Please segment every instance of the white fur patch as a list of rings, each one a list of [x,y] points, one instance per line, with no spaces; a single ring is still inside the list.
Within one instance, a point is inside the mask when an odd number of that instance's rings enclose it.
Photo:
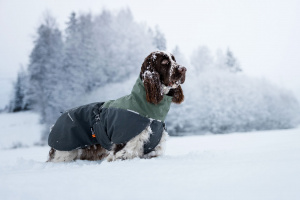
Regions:
[[[157,57],[155,53],[152,53],[152,57],[151,55],[153,61],[155,61]]]
[[[143,157],[144,147],[144,143],[148,142],[150,135],[152,132],[152,131],[149,125],[147,128],[128,142],[126,144],[124,148],[116,153],[115,155],[113,151],[110,151],[110,152],[107,158],[107,161],[112,161],[119,160],[132,159],[138,157],[140,158]]]
[[[163,83],[161,86],[161,94],[168,94],[170,90],[170,89],[174,89],[178,87],[180,85],[175,84],[171,86],[165,86]]]
[[[68,151],[59,151],[57,150],[55,151],[53,159],[52,158],[51,162],[68,162],[73,161],[77,159],[78,159],[78,149],[74,149],[76,150]]]
[[[142,157],[144,158],[150,158],[160,156],[164,154],[165,153],[166,143],[167,140],[169,136],[167,132],[164,129],[162,136],[162,137],[159,143],[155,148],[154,150],[147,154]]]
[[[147,70],[142,74],[144,80],[146,76],[147,77],[151,79],[152,79],[154,72],[149,72],[151,71]]]

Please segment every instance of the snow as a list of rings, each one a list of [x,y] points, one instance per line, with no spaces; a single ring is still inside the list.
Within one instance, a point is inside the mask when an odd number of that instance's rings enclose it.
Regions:
[[[13,113],[0,113],[0,125],[1,129],[0,134],[0,149],[4,149],[9,148],[23,146],[31,146],[39,141],[42,132],[44,127],[39,124],[39,117],[36,113],[30,112],[22,112],[17,114]],[[25,129],[26,135],[24,132]]]
[[[38,134],[41,128],[37,123],[39,118],[33,113],[27,112],[16,114],[0,114],[1,139],[0,158],[0,189],[1,199],[83,199],[193,199],[206,199],[215,200],[219,199],[268,200],[287,199],[291,200],[300,198],[299,188],[300,182],[300,129],[295,129],[275,131],[265,131],[248,133],[179,137],[170,137],[167,143],[166,156],[147,160],[138,159],[114,162],[80,161],[69,163],[46,163],[49,147],[32,146],[28,148],[3,149],[4,141],[15,141],[11,137],[16,134],[21,142],[29,144],[38,139]],[[21,137],[22,132],[26,133],[28,137]],[[12,123],[13,118],[19,123]]]

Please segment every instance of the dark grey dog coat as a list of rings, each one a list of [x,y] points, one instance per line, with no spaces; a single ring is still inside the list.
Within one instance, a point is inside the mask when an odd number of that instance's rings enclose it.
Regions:
[[[146,101],[146,96],[144,86],[139,77],[130,95],[125,96],[118,99],[105,102],[99,102],[86,105],[71,109],[64,112],[58,119],[50,132],[48,143],[50,146],[57,150],[64,151],[69,151],[80,148],[84,148],[95,144],[99,144],[107,150],[111,150],[113,144],[124,144],[139,134],[149,126],[150,126],[152,132],[150,135],[149,141],[144,144],[144,154],[151,152],[157,146],[161,139],[165,127],[164,120],[169,110],[172,99],[171,97],[164,95],[164,99],[157,105],[152,104]]]

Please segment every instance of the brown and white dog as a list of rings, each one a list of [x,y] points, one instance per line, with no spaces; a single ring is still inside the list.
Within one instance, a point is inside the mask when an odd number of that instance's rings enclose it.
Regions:
[[[174,56],[168,52],[160,51],[155,51],[145,58],[141,68],[140,77],[144,85],[146,93],[146,100],[150,103],[157,104],[163,99],[164,95],[172,96],[172,102],[178,104],[182,103],[184,99],[183,91],[180,85],[184,83],[185,81],[186,68],[178,64],[177,63]],[[154,150],[147,154],[144,154],[143,149],[144,143],[149,139],[151,132],[150,125],[146,129],[126,143],[124,144],[113,144],[113,145],[110,151],[106,150],[99,144],[93,145],[86,148],[82,148],[69,151],[59,151],[52,148],[49,153],[49,162],[66,162],[78,159],[83,160],[100,160],[105,159],[108,161],[131,159],[138,157],[141,158],[149,158],[159,156],[164,153],[166,139],[168,135],[166,131],[163,131],[162,137],[159,143]]]

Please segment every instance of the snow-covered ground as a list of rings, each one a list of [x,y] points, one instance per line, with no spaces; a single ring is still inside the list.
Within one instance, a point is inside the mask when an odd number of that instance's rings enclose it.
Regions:
[[[39,124],[39,117],[36,113],[30,112],[21,112],[19,113],[0,113],[0,150],[10,148],[23,146],[24,147],[31,146],[38,142],[40,138],[42,129],[45,127]]]
[[[4,148],[6,139],[11,142],[15,134],[23,134],[32,139],[32,143],[38,139],[38,133],[41,129],[33,119],[35,114],[28,112],[19,114],[0,114],[0,125],[1,129],[0,136],[0,199],[26,199],[30,200],[39,199],[128,199],[132,200],[151,199],[191,199],[212,200],[216,199],[245,200],[275,200],[283,199],[296,200],[300,199],[300,129],[229,134],[181,137],[171,137],[167,143],[167,150],[165,156],[148,160],[136,159],[109,163],[105,161],[101,162],[79,161],[68,163],[45,163],[49,147],[34,147],[11,149]],[[13,119],[19,119],[19,123],[7,125],[9,115]],[[19,137],[20,141],[26,137]],[[4,135],[10,133],[10,137]],[[22,119],[27,122],[21,123]],[[31,144],[28,139],[27,144]]]

